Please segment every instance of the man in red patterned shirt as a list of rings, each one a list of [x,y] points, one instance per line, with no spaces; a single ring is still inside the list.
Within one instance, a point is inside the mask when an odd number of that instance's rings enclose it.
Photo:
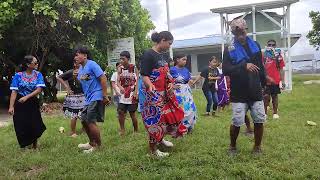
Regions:
[[[267,84],[266,88],[264,92],[264,96],[265,110],[267,115],[267,107],[270,103],[270,99],[272,98],[273,112],[273,119],[277,119],[279,118],[278,111],[278,94],[280,94],[282,89],[285,87],[284,80],[284,73],[283,69],[285,65],[283,57],[281,54],[281,50],[277,48],[276,47],[276,41],[274,40],[270,40],[267,42],[267,46],[264,55],[263,61],[267,76]]]

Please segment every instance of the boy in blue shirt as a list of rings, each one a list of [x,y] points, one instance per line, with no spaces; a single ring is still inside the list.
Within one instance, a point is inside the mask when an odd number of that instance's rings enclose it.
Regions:
[[[97,149],[96,148],[101,146],[101,142],[100,131],[96,123],[97,122],[103,122],[104,120],[105,105],[109,103],[109,99],[107,95],[107,79],[102,70],[100,66],[94,61],[89,59],[89,52],[86,48],[82,47],[75,50],[75,61],[81,65],[79,72],[77,77],[81,84],[84,93],[86,98],[85,106],[81,114],[82,124],[88,136],[90,143],[80,144],[77,146],[86,153],[90,153]]]

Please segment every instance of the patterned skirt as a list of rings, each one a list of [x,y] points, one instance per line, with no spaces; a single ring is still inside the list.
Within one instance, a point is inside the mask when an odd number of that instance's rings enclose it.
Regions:
[[[184,118],[182,122],[182,123],[188,130],[192,130],[196,122],[197,116],[196,112],[196,108],[195,104],[193,100],[192,92],[190,86],[187,84],[177,84],[180,85],[180,88],[175,90],[176,96],[180,107],[183,108],[184,112]]]
[[[81,112],[84,107],[85,103],[85,98],[84,94],[76,94],[74,95],[67,95],[63,104],[63,109],[65,116],[72,118],[75,118],[80,117]]]

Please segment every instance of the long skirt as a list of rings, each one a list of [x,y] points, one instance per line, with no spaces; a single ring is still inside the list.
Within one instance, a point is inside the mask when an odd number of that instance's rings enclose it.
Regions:
[[[81,112],[84,107],[85,102],[85,98],[84,94],[75,94],[73,95],[67,95],[63,104],[63,109],[65,116],[72,118],[76,118],[80,117]]]
[[[146,129],[149,135],[149,143],[157,143],[161,142],[165,134],[169,134],[173,137],[178,137],[183,135],[187,131],[181,122],[184,117],[184,113],[182,108],[180,108],[175,95],[173,91],[169,91],[166,89],[168,84],[171,80],[168,67],[162,67],[158,69],[154,69],[150,77],[151,82],[156,86],[156,90],[152,92],[146,90],[146,88],[143,84],[139,99],[142,111],[141,115]]]
[[[46,127],[43,122],[42,119],[40,111],[39,102],[38,98],[34,97],[31,98],[26,101],[27,102],[21,103],[17,101],[23,96],[18,95],[15,102],[13,120],[15,130],[17,139],[19,144],[21,148],[23,148],[30,145],[36,141],[43,133],[46,129]]]
[[[220,74],[221,80],[220,78],[217,82],[218,86],[217,96],[218,94],[218,106],[221,107],[222,107],[228,104],[229,102],[229,98],[227,90],[227,86],[225,76],[222,74]]]
[[[187,84],[177,84],[180,85],[180,88],[175,90],[176,96],[180,107],[183,108],[184,112],[184,118],[182,122],[182,123],[189,131],[193,129],[196,122],[197,116],[196,112],[196,108],[195,104],[193,100],[192,91],[189,85]]]

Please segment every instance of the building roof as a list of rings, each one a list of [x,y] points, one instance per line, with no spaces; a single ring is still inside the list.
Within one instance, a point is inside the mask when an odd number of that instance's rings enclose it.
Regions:
[[[211,12],[214,13],[224,13],[233,14],[238,13],[247,12],[252,10],[252,6],[255,6],[256,10],[273,9],[278,8],[289,5],[300,1],[298,0],[276,0],[272,1],[259,3],[248,4],[235,6],[231,6],[225,7],[215,8],[211,9]]]
[[[173,44],[173,49],[189,48],[192,47],[200,47],[214,45],[218,45],[222,44],[224,40],[223,39],[220,35],[210,35],[212,36],[208,36],[199,38],[188,39],[180,40],[175,40]]]

